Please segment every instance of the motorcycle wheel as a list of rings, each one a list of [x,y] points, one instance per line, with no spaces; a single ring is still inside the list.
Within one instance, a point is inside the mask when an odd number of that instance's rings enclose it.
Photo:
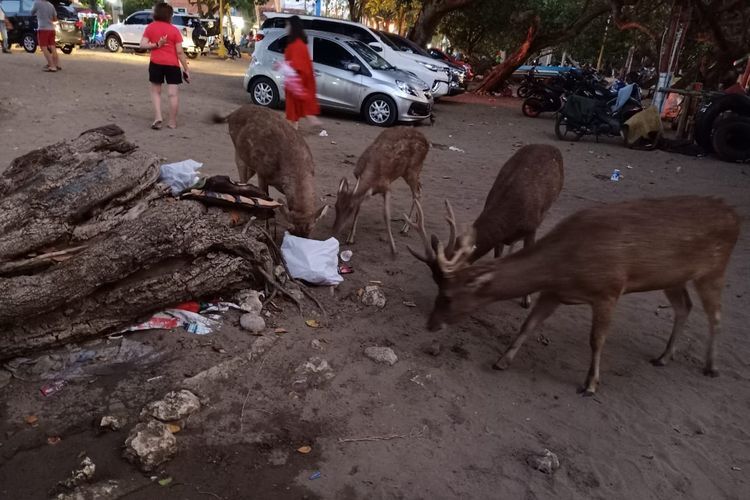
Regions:
[[[572,142],[577,142],[585,135],[581,132],[576,130],[568,129],[567,123],[567,119],[561,114],[557,114],[555,120],[555,134],[558,140],[568,140]],[[568,133],[573,134],[569,136]]]
[[[750,160],[750,122],[750,118],[735,116],[723,119],[715,127],[712,137],[712,145],[716,154],[721,160],[729,162],[742,162]]]
[[[542,111],[543,103],[539,100],[535,98],[528,98],[523,101],[522,107],[522,111],[524,115],[528,117],[535,118],[539,116]]]
[[[524,98],[528,97],[530,93],[530,89],[529,87],[525,85],[521,85],[517,90],[517,96],[520,98]]]

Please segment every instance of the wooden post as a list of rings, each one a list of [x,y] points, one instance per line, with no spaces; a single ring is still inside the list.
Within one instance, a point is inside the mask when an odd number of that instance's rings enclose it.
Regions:
[[[690,93],[683,96],[682,108],[682,112],[680,113],[677,130],[677,137],[681,139],[686,138],[686,131],[688,120],[691,114],[692,105],[693,97]]]

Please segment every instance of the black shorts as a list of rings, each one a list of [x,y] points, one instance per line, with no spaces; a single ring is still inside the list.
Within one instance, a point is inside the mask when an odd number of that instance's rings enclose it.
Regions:
[[[174,85],[182,83],[182,69],[178,66],[161,65],[151,62],[149,65],[149,82],[156,84],[161,84],[165,83]]]

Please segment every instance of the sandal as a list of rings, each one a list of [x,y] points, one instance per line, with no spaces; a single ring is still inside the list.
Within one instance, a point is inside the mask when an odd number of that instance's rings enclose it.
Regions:
[[[157,120],[153,122],[151,126],[151,129],[156,130],[160,130],[162,127],[162,120]]]
[[[44,72],[57,72],[57,69],[53,69],[47,66],[46,65],[43,69]]]

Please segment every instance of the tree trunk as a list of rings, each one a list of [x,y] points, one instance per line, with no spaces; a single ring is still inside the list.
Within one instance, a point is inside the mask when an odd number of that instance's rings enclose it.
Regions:
[[[539,18],[535,17],[531,25],[528,27],[525,39],[517,50],[500,64],[494,67],[490,73],[483,81],[476,91],[478,93],[489,93],[495,90],[519,67],[525,62],[534,47],[534,42],[536,41],[539,27]]]
[[[430,41],[435,33],[440,22],[446,14],[453,11],[470,4],[474,0],[425,0],[414,24],[409,33],[408,38],[420,46],[426,46]]]
[[[119,128],[112,126],[83,133],[80,137],[31,152],[14,160],[0,177],[0,359],[116,331],[153,312],[187,300],[213,297],[255,284],[264,284],[266,276],[272,276],[273,262],[262,231],[251,224],[244,229],[237,223],[251,220],[249,214],[231,216],[222,209],[167,196],[162,185],[158,184],[159,159],[128,144]]]

